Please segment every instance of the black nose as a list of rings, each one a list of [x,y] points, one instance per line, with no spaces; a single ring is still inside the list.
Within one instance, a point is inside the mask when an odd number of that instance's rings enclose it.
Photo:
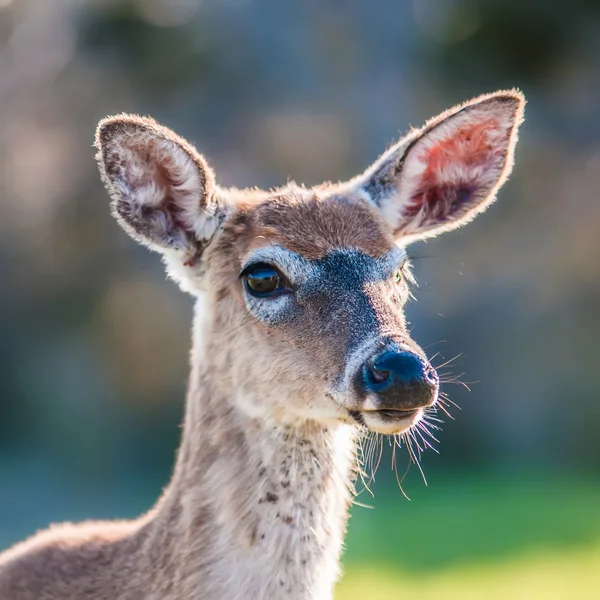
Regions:
[[[386,351],[368,362],[363,368],[363,377],[365,388],[370,392],[376,394],[381,404],[381,409],[401,409],[408,410],[431,405],[435,400],[438,384],[438,378],[433,368],[428,365],[416,354],[404,351]]]

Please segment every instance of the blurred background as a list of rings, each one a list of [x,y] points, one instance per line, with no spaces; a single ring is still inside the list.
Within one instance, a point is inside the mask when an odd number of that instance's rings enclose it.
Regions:
[[[490,211],[467,228],[411,248],[420,286],[408,311],[416,338],[440,364],[459,355],[447,368],[470,386],[447,385],[445,390],[458,405],[439,433],[438,455],[428,449],[422,457],[428,488],[414,466],[401,484],[410,501],[399,491],[387,441],[375,482],[359,498],[350,523],[343,580],[335,596],[341,600],[413,598],[600,598],[600,317],[600,3],[594,0],[412,0],[329,1],[217,0],[0,0],[0,550],[54,521],[134,516],[150,507],[169,478],[177,443],[186,383],[192,300],[166,281],[159,258],[133,243],[111,218],[90,147],[96,122],[107,114],[124,111],[150,114],[197,144],[208,157],[223,185],[269,187],[294,179],[309,184],[350,177],[373,161],[398,135],[457,102],[498,88],[521,87],[529,100],[513,176]],[[407,455],[396,456],[399,475],[407,469]]]

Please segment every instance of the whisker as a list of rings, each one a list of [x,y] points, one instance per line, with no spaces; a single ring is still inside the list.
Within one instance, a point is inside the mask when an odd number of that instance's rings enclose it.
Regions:
[[[363,436],[359,436],[358,440],[357,459],[358,474],[361,482],[363,486],[363,489],[355,493],[354,498],[355,498],[366,490],[374,498],[374,494],[369,487],[369,482],[365,479],[367,475],[365,471],[364,455]]]
[[[402,482],[406,476],[410,467],[410,460],[409,460],[407,468],[401,479],[399,477],[397,468],[396,455],[396,446],[401,447],[396,435],[394,435],[394,439],[395,443],[393,449],[392,457],[393,463],[393,468],[398,486],[401,492],[405,498],[409,501],[411,500],[405,491],[402,485]]]
[[[442,400],[444,402],[448,402],[459,410],[463,409],[456,403],[449,398],[446,394],[442,393],[440,393],[440,398],[438,398],[438,400]]]
[[[449,413],[445,406],[444,406],[441,398],[439,398],[438,401],[438,405],[439,407],[450,419],[455,420],[453,416]]]
[[[460,380],[456,378],[449,379],[442,377],[440,377],[440,382],[446,384],[446,383],[451,384],[455,384],[463,386],[466,389],[470,392],[471,392],[471,388],[469,387],[468,383]],[[476,383],[474,382],[469,382],[472,383]]]
[[[357,501],[356,500],[354,497],[352,500],[352,504],[360,507],[370,509],[374,509],[375,507],[371,505],[364,504]]]
[[[419,444],[415,434],[416,429],[409,429],[409,434],[411,438],[414,442],[416,446],[418,451],[419,459],[420,459],[423,452],[424,451]]]
[[[371,438],[371,433],[369,432],[365,437],[363,441],[362,459],[363,469],[365,473],[365,476],[370,478],[370,473],[371,471],[370,466],[370,462]]]
[[[383,450],[383,439],[380,435],[375,438],[378,441],[377,445],[379,448],[379,454],[377,460],[377,462],[374,467],[372,477],[373,481],[375,478],[375,474],[379,467],[382,458]]]
[[[436,406],[435,406],[426,410],[426,411],[423,418],[424,418],[428,423],[432,421],[442,424],[445,422],[437,416],[433,416],[438,414],[438,411]],[[437,428],[435,429],[440,429],[439,427],[432,425],[431,426]]]
[[[436,342],[431,343],[423,347],[423,350],[426,350],[431,347],[437,345],[435,344],[447,343],[447,340],[443,339]],[[441,351],[435,354],[437,355],[434,356],[438,356],[439,355]],[[434,357],[433,357],[429,360],[433,360]]]
[[[224,332],[224,336],[228,336],[235,332],[248,323],[253,319],[259,320],[246,308],[245,307],[246,313],[246,315],[240,324],[234,327],[231,330]]]
[[[421,428],[417,428],[416,430],[415,428],[415,433],[420,437],[424,445],[432,450],[438,454],[439,454],[439,452],[424,436],[422,432]]]
[[[416,425],[419,430],[427,435],[436,442],[440,444],[440,442],[433,434],[429,429],[427,425],[422,421]]]
[[[409,452],[410,457],[419,470],[421,474],[424,483],[427,487],[427,481],[420,463],[412,447],[411,438],[408,436],[403,437],[407,443],[407,447]]]
[[[443,429],[429,421],[434,420],[440,423],[444,422],[440,419],[433,417],[429,417],[426,415],[422,418],[421,422],[426,423],[427,426],[435,430],[440,431]]]
[[[371,434],[369,448],[369,482],[374,481],[376,468],[375,465],[375,454],[377,446],[377,434],[373,432]]]
[[[450,365],[452,363],[460,357],[462,356],[462,353],[457,354],[457,355],[443,363],[435,367],[437,369],[435,370],[440,369]]]

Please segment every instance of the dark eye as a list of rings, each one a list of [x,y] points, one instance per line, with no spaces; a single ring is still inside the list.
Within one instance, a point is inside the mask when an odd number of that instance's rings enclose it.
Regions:
[[[277,295],[281,292],[287,290],[284,280],[277,270],[272,266],[267,264],[259,263],[254,265],[251,265],[244,270],[241,275],[245,282],[245,286],[247,290],[252,296],[259,297],[265,297]]]

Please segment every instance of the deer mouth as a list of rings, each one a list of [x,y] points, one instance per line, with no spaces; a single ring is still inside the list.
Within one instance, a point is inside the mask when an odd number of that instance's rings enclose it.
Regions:
[[[384,409],[369,411],[367,412],[383,417],[384,419],[395,420],[408,418],[414,416],[420,409],[417,408],[413,409],[406,410],[394,409]]]
[[[404,410],[399,409],[353,410],[349,411],[350,416],[360,425],[370,428],[370,422],[374,419],[389,425],[400,424],[404,424],[410,421],[412,425],[412,420],[421,412],[419,408]]]

